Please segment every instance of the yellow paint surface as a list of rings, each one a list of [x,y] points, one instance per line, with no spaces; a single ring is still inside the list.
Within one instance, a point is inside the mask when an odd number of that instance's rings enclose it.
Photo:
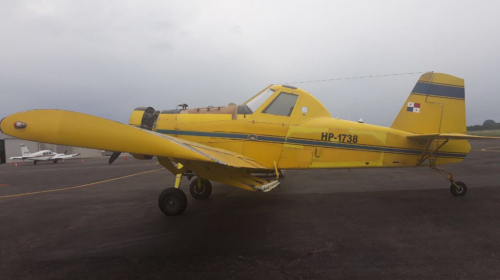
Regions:
[[[349,168],[415,166],[422,157],[428,138],[410,139],[409,135],[451,133],[460,134],[465,132],[465,100],[458,98],[447,98],[415,92],[410,94],[390,128],[332,118],[330,113],[314,96],[303,90],[273,84],[274,93],[252,113],[234,115],[214,112],[173,114],[159,114],[155,131],[170,135],[161,135],[85,114],[54,110],[38,110],[19,113],[6,117],[0,125],[4,133],[23,139],[57,144],[134,153],[140,155],[153,155],[180,162],[204,178],[250,190],[265,183],[250,175],[251,171],[260,170],[274,171],[276,163],[277,169]],[[461,161],[470,148],[467,136],[460,138],[451,139],[439,152],[445,154],[435,157],[438,164],[451,163]],[[289,109],[290,115],[286,116],[262,113],[282,92],[297,95],[296,104]],[[463,88],[463,80],[446,74],[426,73],[420,77],[419,82],[457,88]],[[139,127],[143,111],[133,111],[129,123]],[[420,103],[420,113],[407,112],[407,102]],[[29,125],[24,129],[14,129],[12,124],[16,121],[23,121]],[[439,142],[432,142],[429,146],[429,151],[433,150]]]

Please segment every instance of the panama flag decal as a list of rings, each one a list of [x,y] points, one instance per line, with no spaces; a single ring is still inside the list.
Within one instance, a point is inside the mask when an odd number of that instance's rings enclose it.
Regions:
[[[407,111],[417,113],[421,112],[420,111],[420,103],[408,102],[407,107]]]

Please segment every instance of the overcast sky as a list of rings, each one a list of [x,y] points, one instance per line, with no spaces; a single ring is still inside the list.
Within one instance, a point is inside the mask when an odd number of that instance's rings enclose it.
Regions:
[[[269,84],[379,74],[428,71],[448,73],[466,79],[467,125],[480,124],[489,117],[500,123],[500,22],[498,1],[207,1],[44,1],[0,0],[0,118],[12,113],[31,109],[48,108],[72,110],[96,115],[128,123],[129,113],[137,106],[152,106],[157,109],[171,109],[184,102],[193,107],[243,102]],[[420,74],[411,75],[301,84],[296,85],[316,96],[335,117],[356,120],[362,117],[367,123],[390,126],[414,85]]]

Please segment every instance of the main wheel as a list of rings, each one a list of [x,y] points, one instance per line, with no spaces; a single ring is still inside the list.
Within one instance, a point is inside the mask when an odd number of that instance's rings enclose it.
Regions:
[[[465,195],[467,191],[467,187],[463,182],[459,181],[455,181],[455,184],[452,184],[450,187],[450,191],[452,194],[453,195],[457,197],[463,196]],[[457,186],[454,185],[456,184]]]
[[[57,159],[52,161],[54,162],[52,163],[57,163],[58,162]]]
[[[37,163],[37,161],[34,161],[35,166]]]
[[[196,179],[191,182],[190,187],[190,192],[193,198],[198,199],[205,199],[209,197],[212,191],[212,186],[209,180],[205,179],[201,179],[201,186],[198,186],[198,179]]]
[[[158,201],[160,210],[167,216],[178,215],[182,214],[186,208],[187,204],[187,198],[183,191],[179,189],[175,188],[168,188],[161,193]]]

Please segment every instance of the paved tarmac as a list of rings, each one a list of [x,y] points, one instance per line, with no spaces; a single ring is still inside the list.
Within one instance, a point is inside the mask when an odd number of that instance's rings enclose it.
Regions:
[[[254,193],[214,183],[213,193],[207,201],[197,201],[188,196],[188,207],[182,216],[166,217],[158,210],[157,199],[162,190],[173,185],[174,178],[154,161],[142,161],[121,157],[111,166],[107,164],[107,159],[73,160],[60,163],[19,164],[18,167],[0,164],[0,279],[347,279],[500,279],[500,141],[472,142],[473,149],[464,162],[443,167],[455,173],[457,180],[466,182],[469,188],[466,197],[456,198],[449,193],[449,182],[428,167],[390,169],[290,171],[281,186],[269,193]],[[182,188],[188,192],[186,179]]]

